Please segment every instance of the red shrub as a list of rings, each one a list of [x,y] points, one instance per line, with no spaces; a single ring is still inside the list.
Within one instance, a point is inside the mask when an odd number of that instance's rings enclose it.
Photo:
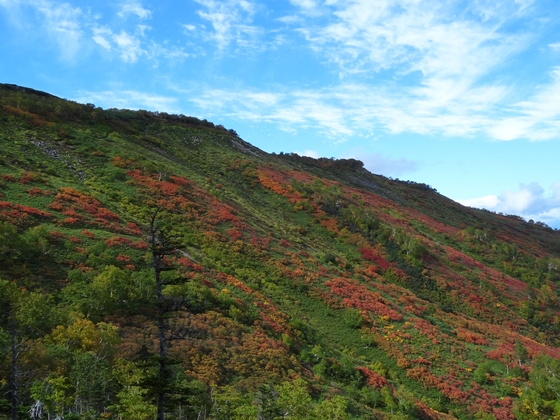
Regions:
[[[364,259],[373,262],[382,270],[386,270],[391,267],[391,264],[373,250],[365,248],[360,248],[359,251]]]
[[[85,236],[89,238],[90,239],[95,239],[96,237],[97,236],[93,233],[87,230],[83,230],[81,233]]]
[[[362,373],[366,377],[368,385],[377,388],[375,389],[380,389],[388,385],[388,381],[382,376],[376,372],[369,369],[366,367],[360,366],[355,368]]]

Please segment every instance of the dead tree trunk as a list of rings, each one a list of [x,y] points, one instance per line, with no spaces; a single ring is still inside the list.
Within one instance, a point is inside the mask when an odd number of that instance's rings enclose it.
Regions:
[[[167,333],[166,316],[167,312],[165,299],[163,293],[163,288],[164,284],[162,276],[165,266],[164,257],[174,252],[174,249],[166,236],[157,225],[158,215],[161,208],[157,208],[151,217],[149,231],[149,242],[156,284],[159,352],[158,388],[157,391],[157,420],[164,420],[165,407],[167,400],[167,392],[169,377],[168,368]]]
[[[14,311],[11,303],[8,308],[9,312],[9,330],[10,338],[11,360],[10,394],[11,410],[11,420],[17,420],[18,402],[18,365],[17,367],[18,350],[16,341],[17,335],[17,326]]]

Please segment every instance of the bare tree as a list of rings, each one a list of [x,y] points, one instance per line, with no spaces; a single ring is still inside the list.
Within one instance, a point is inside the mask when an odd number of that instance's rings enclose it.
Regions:
[[[150,219],[148,238],[149,245],[152,256],[152,264],[156,282],[157,304],[159,355],[158,385],[157,394],[157,420],[164,420],[164,415],[169,385],[169,362],[167,336],[167,324],[166,319],[169,312],[168,303],[163,293],[164,281],[162,274],[168,267],[165,261],[165,257],[174,253],[177,248],[176,244],[164,230],[159,220],[159,216],[161,212],[161,208],[157,207]]]

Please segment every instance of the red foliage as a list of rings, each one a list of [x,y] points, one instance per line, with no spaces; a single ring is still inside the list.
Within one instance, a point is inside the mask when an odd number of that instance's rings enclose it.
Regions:
[[[54,202],[54,203],[49,204],[47,207],[51,209],[56,211],[60,211],[64,209],[64,207],[59,203]]]
[[[80,220],[76,218],[72,217],[68,217],[64,219],[63,219],[62,223],[65,224],[73,225],[78,223]]]
[[[438,340],[439,330],[433,325],[427,321],[423,319],[419,318],[415,318],[410,320],[413,324],[416,330],[421,334],[426,336],[426,337],[430,338],[433,344],[438,344]]]
[[[467,402],[469,395],[457,387],[457,386],[442,378],[437,377],[424,366],[419,366],[408,369],[406,375],[408,377],[416,380],[426,387],[431,388],[436,388],[449,399],[459,403],[463,403]]]
[[[132,222],[128,222],[126,226],[127,229],[130,234],[142,235],[142,232],[140,228],[136,223]]]
[[[118,156],[114,156],[112,160],[112,164],[117,167],[122,168],[126,168],[130,166],[134,161],[129,159],[125,159]]]
[[[41,178],[37,174],[25,172],[22,176],[19,181],[21,184],[25,184],[34,182]]]
[[[243,238],[243,233],[237,229],[235,228],[231,228],[233,229],[228,229],[226,232],[230,237],[233,240],[239,240]]]
[[[109,247],[120,246],[127,246],[131,245],[132,241],[130,239],[122,237],[116,236],[114,236],[110,238],[105,240],[105,242]]]
[[[17,182],[17,178],[9,174],[2,174],[0,177],[1,179],[7,182]]]
[[[149,248],[149,244],[144,241],[140,240],[135,242],[131,242],[127,245],[130,246],[132,248],[140,250],[145,250]]]
[[[191,181],[190,181],[185,178],[177,176],[172,175],[168,177],[175,183],[181,186],[187,186],[191,184]]]
[[[80,263],[76,265],[76,268],[83,272],[93,271],[93,268],[88,266],[83,263]]]
[[[7,209],[14,209],[20,212],[26,213],[32,215],[42,217],[52,217],[51,214],[35,208],[28,206],[24,206],[19,204],[2,201],[0,204],[0,208]]]
[[[50,218],[54,216],[47,212],[31,207],[9,202],[1,201],[0,204],[0,209],[3,209],[0,214],[0,218],[8,221],[12,224],[18,226],[27,226],[31,220],[30,217],[41,218]]]
[[[382,376],[376,372],[369,369],[366,367],[360,366],[355,369],[360,371],[367,379],[367,384],[376,388],[376,389],[380,389],[388,385],[388,381]]]
[[[83,230],[81,233],[85,236],[89,238],[90,239],[95,239],[96,237],[97,236],[93,233],[87,230]]]
[[[364,248],[360,248],[359,251],[364,259],[375,263],[380,269],[384,271],[391,267],[391,263],[390,263],[384,258],[376,252],[376,250]]]
[[[51,239],[51,240],[55,240],[67,237],[62,233],[58,231],[51,231],[50,230],[49,235]]]
[[[458,338],[461,340],[465,341],[468,343],[480,345],[489,345],[488,341],[478,334],[462,329],[457,329],[456,333]]]
[[[183,267],[184,268],[195,271],[201,272],[204,270],[203,266],[194,263],[189,259],[185,257],[181,257],[176,260],[176,263]]]
[[[91,214],[95,217],[97,218],[109,220],[118,221],[120,220],[120,217],[114,213],[110,212],[107,208],[99,207],[95,213],[89,213]]]
[[[27,190],[26,191],[29,195],[34,197],[42,195],[54,195],[55,193],[54,191],[48,190],[43,190],[39,188],[35,187],[34,187]]]
[[[217,274],[216,278],[220,281],[225,282],[229,284],[231,284],[238,288],[247,294],[250,295],[254,293],[254,290],[245,285],[243,282],[230,275],[221,272]]]
[[[44,217],[48,218],[52,217],[52,214],[29,206],[15,205],[14,205],[17,209],[27,214],[39,217]]]
[[[62,222],[69,224],[74,224],[80,221],[83,223],[92,223],[105,228],[110,227],[116,227],[109,222],[117,222],[120,220],[119,216],[104,208],[97,199],[89,195],[76,190],[70,187],[65,188],[60,188],[59,192],[55,198],[55,202],[51,203],[48,207],[54,210],[60,211],[64,215],[69,217]],[[88,219],[88,215],[95,218],[95,222]]]
[[[271,170],[267,168],[260,168],[257,172],[258,179],[262,186],[278,194],[282,195],[286,195],[288,192],[283,183],[286,178],[279,173]]]
[[[121,254],[119,254],[116,258],[117,261],[124,262],[130,262],[131,260],[131,258],[129,256]]]
[[[366,286],[354,283],[347,279],[342,278],[338,278],[324,283],[331,288],[331,292],[339,296],[343,297],[343,303],[348,307],[352,307],[374,313],[379,316],[386,317],[390,320],[395,321],[400,321],[404,318],[402,315],[389,307],[391,304],[383,299],[380,294],[369,290]]]
[[[279,243],[282,247],[289,247],[291,248],[292,246],[288,241],[282,238]]]

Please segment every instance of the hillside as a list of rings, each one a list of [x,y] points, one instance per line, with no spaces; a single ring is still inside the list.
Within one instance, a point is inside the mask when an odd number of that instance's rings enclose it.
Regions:
[[[461,206],[423,184],[394,180],[368,172],[358,160],[311,159],[290,154],[270,155],[241,140],[234,131],[197,118],[142,111],[107,109],[74,103],[30,89],[0,84],[0,309],[0,410],[6,418],[29,418],[29,409],[68,419],[154,419],[159,398],[164,394],[166,419],[257,419],[466,419],[559,418],[558,390],[560,370],[560,232],[539,223]],[[162,331],[169,355],[161,356]]]

